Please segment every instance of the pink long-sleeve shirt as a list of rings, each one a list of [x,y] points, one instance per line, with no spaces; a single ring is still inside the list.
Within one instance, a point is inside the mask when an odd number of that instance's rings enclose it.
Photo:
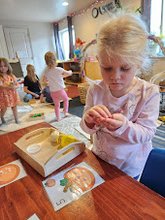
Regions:
[[[122,109],[122,114],[125,115],[126,119],[124,123],[121,127],[114,131],[110,131],[106,128],[95,126],[91,129],[87,127],[83,116],[80,124],[81,128],[88,134],[92,134],[93,138],[93,146],[92,151],[102,159],[109,163],[114,165],[129,175],[133,177],[137,176],[141,173],[143,169],[148,156],[152,148],[152,139],[155,133],[156,129],[156,121],[158,117],[159,111],[160,97],[159,90],[158,86],[149,83],[141,79],[137,78],[137,82],[135,86],[129,92],[129,93],[121,97],[117,98],[112,95],[107,85],[102,81],[89,87],[87,95],[86,105],[84,111],[86,111],[92,107],[99,104],[105,105],[111,113],[120,112]]]

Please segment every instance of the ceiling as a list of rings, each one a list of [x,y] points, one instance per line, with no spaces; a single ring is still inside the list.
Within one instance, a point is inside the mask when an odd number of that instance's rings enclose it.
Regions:
[[[1,20],[14,21],[22,21],[49,22],[53,22],[58,21],[70,14],[74,12],[90,6],[96,0],[68,0],[66,1],[70,4],[66,7],[62,6],[62,2],[64,2],[64,0],[0,0],[0,22]]]

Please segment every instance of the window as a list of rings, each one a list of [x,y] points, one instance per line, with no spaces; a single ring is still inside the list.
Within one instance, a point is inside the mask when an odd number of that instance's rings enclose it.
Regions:
[[[69,59],[69,37],[68,28],[64,28],[66,29],[63,29],[60,31],[59,32],[61,42],[62,48],[64,55],[64,59],[67,60]],[[72,27],[73,41],[73,46],[75,43],[75,33],[73,25]]]
[[[156,41],[156,44],[155,41],[150,41],[149,44],[151,51],[150,51],[152,56],[164,56],[165,40],[165,0],[151,0],[150,21],[150,32],[151,34],[156,36],[158,41],[159,41],[159,46]],[[147,0],[146,1],[145,3],[147,3]]]
[[[165,37],[165,21],[164,23],[165,19],[165,0],[152,0],[151,3],[151,16],[150,29],[151,33],[157,36],[160,36]]]

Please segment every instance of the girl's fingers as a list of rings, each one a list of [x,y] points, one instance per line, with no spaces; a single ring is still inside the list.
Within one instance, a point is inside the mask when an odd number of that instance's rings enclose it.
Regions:
[[[100,113],[96,110],[95,109],[91,109],[90,111],[89,109],[88,115],[94,118],[99,118],[100,117]]]
[[[88,110],[85,115],[85,121],[88,123],[92,123],[97,125],[101,125],[103,121],[107,118],[113,117],[112,116],[107,107],[103,105],[98,105],[96,106],[95,106]]]
[[[98,117],[100,118],[95,118],[95,122],[98,126],[99,125],[104,121],[104,118]]]
[[[119,113],[116,113],[112,115],[112,118],[106,118],[104,121],[104,125],[107,127],[116,129],[122,126],[125,120],[125,116]]]
[[[121,126],[122,122],[122,121],[117,120],[113,119],[109,119],[109,124],[114,127],[116,127]],[[108,124],[108,119],[107,122]]]
[[[107,116],[108,117],[112,117],[112,115],[107,107],[103,105],[98,106],[101,108],[99,109],[102,109]]]
[[[94,123],[94,117],[88,113],[86,113],[85,116],[85,121],[90,123]]]
[[[113,116],[113,118],[120,121],[124,121],[125,117],[123,114],[119,113],[114,113]]]
[[[106,118],[111,117],[111,113],[109,111],[106,106],[102,105],[97,105],[99,106],[94,106],[94,107],[90,109],[91,114],[94,114],[95,117],[101,117]]]

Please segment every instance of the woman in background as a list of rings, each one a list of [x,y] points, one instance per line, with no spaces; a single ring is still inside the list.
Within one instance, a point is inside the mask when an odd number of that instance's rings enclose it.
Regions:
[[[32,99],[32,98],[39,99],[40,97],[41,91],[41,87],[38,76],[35,73],[35,69],[33,65],[29,64],[28,64],[26,68],[27,72],[27,76],[24,79],[24,91],[26,94],[23,100],[25,101],[23,102],[30,102],[28,101]]]

